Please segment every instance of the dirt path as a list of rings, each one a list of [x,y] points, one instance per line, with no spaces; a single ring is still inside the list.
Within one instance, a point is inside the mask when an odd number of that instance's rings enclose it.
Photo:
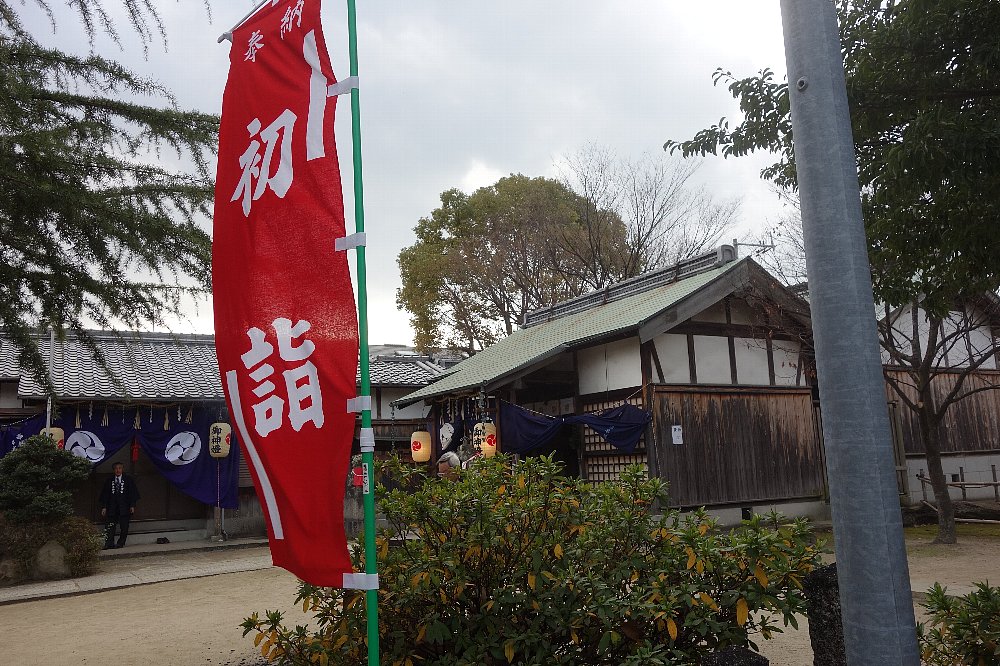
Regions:
[[[907,539],[908,564],[913,592],[926,592],[936,580],[957,594],[970,591],[971,583],[988,582],[994,585],[1000,584],[1000,558],[996,555],[1000,546],[1000,539],[966,536],[961,536],[959,544],[951,546],[933,545],[930,538]],[[808,623],[805,618],[800,618],[798,631],[790,627],[771,640],[758,642],[762,654],[770,660],[771,666],[805,666],[814,663],[808,632]],[[916,601],[914,607],[918,622],[926,620],[923,610]]]
[[[234,664],[253,659],[255,652],[250,641],[242,638],[238,623],[253,610],[284,610],[292,624],[309,621],[293,603],[296,579],[282,569],[270,569],[167,582],[84,595],[0,606],[0,625],[7,635],[0,662],[22,666],[61,664],[114,664],[118,666]],[[967,537],[956,547],[932,546],[927,539],[909,541],[910,574],[916,591],[923,591],[935,580],[954,586],[987,579],[994,584],[1000,583],[1000,538]],[[805,666],[813,661],[804,617],[797,632],[792,630],[761,644],[762,651],[771,661],[772,666]],[[141,559],[134,566],[150,566]],[[213,557],[207,553],[198,557]]]
[[[0,623],[8,637],[3,649],[2,663],[24,666],[61,664],[167,665],[177,666],[236,663],[255,654],[251,641],[242,638],[238,624],[253,610],[282,610],[301,624],[301,607],[293,607],[296,579],[283,570],[272,569],[166,582],[78,596],[21,603],[0,607]]]

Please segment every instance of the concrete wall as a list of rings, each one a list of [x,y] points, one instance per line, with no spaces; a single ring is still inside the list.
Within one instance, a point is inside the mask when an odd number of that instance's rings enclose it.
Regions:
[[[950,455],[942,456],[942,466],[949,481],[959,481],[958,475],[964,474],[965,482],[993,482],[991,466],[995,466],[998,478],[1000,481],[1000,452],[978,454]],[[926,477],[928,468],[925,457],[907,457],[906,461],[909,496],[909,503],[916,504],[922,500],[921,483],[916,476],[922,471]],[[996,496],[992,487],[968,488],[965,494],[969,500],[995,500]],[[949,488],[950,496],[955,500],[962,500],[962,492],[960,488]],[[928,483],[926,490],[928,500],[933,503],[933,493]]]
[[[806,382],[800,370],[800,343],[791,341],[772,341],[772,353],[774,365],[775,385],[800,386],[805,386]]]
[[[728,338],[713,336],[701,336],[695,335],[694,340],[698,384],[732,384],[729,353]]]
[[[641,386],[640,344],[637,337],[626,339],[585,349],[578,352],[579,393],[585,395]],[[693,335],[697,380],[697,384],[733,384],[728,338],[719,336]],[[653,342],[665,384],[690,384],[690,368],[687,335],[665,333],[654,338]],[[764,340],[745,338],[734,338],[738,385],[766,386],[770,384],[767,344]],[[775,386],[805,386],[806,382],[800,370],[800,346],[798,342],[772,340]],[[656,368],[652,368],[655,382],[660,383]]]
[[[809,501],[790,502],[771,504],[750,505],[752,512],[765,515],[773,510],[788,518],[806,518],[813,522],[828,523],[831,519],[829,502],[822,500],[807,500]],[[742,517],[742,507],[725,506],[727,507],[707,507],[708,513],[717,519],[723,526],[734,526],[740,524]]]
[[[673,384],[690,384],[690,374],[688,356],[687,337],[683,335],[666,333],[656,337],[653,341],[664,375],[664,383]]]

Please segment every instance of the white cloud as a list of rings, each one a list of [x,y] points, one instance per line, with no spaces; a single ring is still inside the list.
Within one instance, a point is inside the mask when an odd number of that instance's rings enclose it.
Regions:
[[[370,0],[359,5],[359,46],[371,329],[371,342],[408,342],[411,335],[406,314],[397,312],[394,300],[399,281],[395,259],[400,249],[413,242],[412,226],[437,206],[439,193],[454,186],[470,190],[508,174],[553,175],[553,161],[589,143],[603,144],[625,157],[658,151],[667,138],[685,138],[725,116],[734,117],[739,110],[725,89],[712,87],[711,73],[720,66],[746,76],[767,65],[782,75],[784,67],[778,0],[704,0],[700,2],[575,0],[509,0],[503,3],[470,0],[466,2]],[[147,60],[122,19],[123,52],[99,37],[96,50],[164,83],[176,95],[179,105],[219,113],[228,65],[228,43],[216,44],[216,38],[246,12],[250,3],[213,3],[213,23],[209,23],[202,3],[159,3],[169,40],[169,52],[153,44]],[[778,203],[758,174],[768,158],[707,159],[697,178],[721,197],[741,196],[744,201],[740,230],[757,227],[778,213]],[[348,73],[344,4],[327,1],[322,17],[335,71],[343,78]],[[349,229],[353,210],[349,104],[338,104],[337,133]],[[70,9],[58,8],[59,33],[50,38],[42,14],[30,23],[63,48],[86,52],[86,42]],[[204,330],[212,324],[204,311],[177,330]]]
[[[469,166],[461,180],[460,188],[468,194],[481,187],[491,185],[501,178],[509,174],[492,167],[479,160],[474,159]]]

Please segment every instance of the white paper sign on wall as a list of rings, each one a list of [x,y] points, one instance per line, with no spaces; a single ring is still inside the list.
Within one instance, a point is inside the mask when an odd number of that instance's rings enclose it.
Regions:
[[[673,425],[671,435],[672,433],[672,441],[674,445],[683,445],[683,429],[681,425]]]

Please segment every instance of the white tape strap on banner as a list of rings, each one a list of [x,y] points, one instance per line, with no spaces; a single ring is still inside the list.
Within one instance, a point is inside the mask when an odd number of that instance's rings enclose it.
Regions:
[[[350,413],[359,413],[363,411],[371,411],[371,395],[368,396],[360,396],[353,398],[347,400],[347,411]]]
[[[361,428],[359,437],[360,443],[360,448],[361,452],[373,452],[375,449],[375,440],[373,428]]]
[[[364,590],[375,590],[379,589],[379,579],[378,574],[354,573],[343,574],[343,589]]]
[[[359,88],[359,76],[350,76],[335,83],[328,86],[327,93],[328,97],[337,96],[350,93],[353,88]]]
[[[335,239],[335,251],[345,251],[359,247],[366,246],[366,232],[357,232],[346,236]]]

